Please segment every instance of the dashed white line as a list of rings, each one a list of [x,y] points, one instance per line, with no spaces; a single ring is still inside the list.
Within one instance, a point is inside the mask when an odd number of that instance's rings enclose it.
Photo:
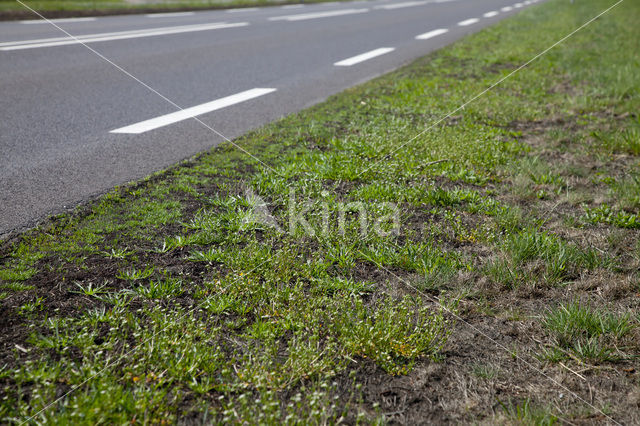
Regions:
[[[501,7],[501,11],[506,12],[513,10],[513,8],[509,6],[507,6],[502,8]]]
[[[235,13],[250,12],[257,11],[260,9],[258,8],[237,8],[235,9],[231,9],[227,10],[227,13]]]
[[[33,20],[25,20],[19,22],[22,24],[48,24],[49,22],[58,23],[88,22],[93,21],[97,19],[94,17],[82,17],[78,18],[69,18],[53,19],[47,20],[43,19]]]
[[[497,11],[492,11],[485,13],[483,16],[486,18],[490,18],[498,15],[500,13]]]
[[[206,103],[147,120],[110,131],[110,133],[129,134],[139,134],[172,124],[191,118],[214,111],[258,97],[274,92],[276,88],[256,88],[222,98]]]
[[[380,48],[358,55],[351,57],[338,62],[334,63],[335,66],[351,66],[365,61],[385,54],[391,52],[395,50],[395,48]]]
[[[524,5],[521,3],[517,3],[512,6],[515,8],[520,8]]]
[[[158,13],[146,14],[145,16],[149,18],[155,18],[174,17],[191,16],[195,14],[194,12],[173,12],[169,13]]]
[[[479,20],[478,18],[472,18],[458,22],[457,26],[466,26],[474,24],[480,21]]]
[[[86,43],[127,39],[174,34],[229,28],[248,26],[249,22],[230,23],[220,22],[222,23],[203,24],[167,27],[161,27],[139,30],[93,34],[74,37],[63,37],[43,39],[8,42],[0,43],[0,50],[6,51],[59,46]]]
[[[450,30],[446,29],[436,29],[420,35],[416,36],[415,38],[419,40],[424,40],[429,39],[446,33]]]
[[[338,16],[351,14],[364,13],[369,11],[369,9],[366,8],[362,9],[352,9],[336,10],[332,11],[302,14],[281,16],[267,18],[271,21],[283,20],[290,21],[297,21],[313,19]]]
[[[410,2],[394,3],[386,5],[375,6],[374,9],[381,9],[390,10],[409,7],[421,6],[425,5],[429,3],[428,1],[408,1]]]

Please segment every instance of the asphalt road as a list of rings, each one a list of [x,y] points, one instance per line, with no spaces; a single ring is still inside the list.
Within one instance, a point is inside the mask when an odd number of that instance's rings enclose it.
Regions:
[[[0,22],[0,236],[31,227],[49,215],[65,211],[120,184],[136,180],[218,144],[226,138],[234,139],[247,131],[318,102],[335,93],[386,72],[533,5],[534,1],[498,0],[373,0],[369,1],[151,15],[135,15],[48,21]]]

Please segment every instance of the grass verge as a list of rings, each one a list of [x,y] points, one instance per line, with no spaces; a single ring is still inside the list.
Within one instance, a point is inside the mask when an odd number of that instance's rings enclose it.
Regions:
[[[125,14],[190,11],[265,6],[273,6],[291,4],[296,4],[300,2],[293,0],[166,0],[142,2],[122,0],[36,0],[23,2],[49,19],[55,18]],[[32,12],[14,0],[0,0],[0,20],[31,19],[38,19]],[[303,3],[322,3],[330,0],[307,0]]]
[[[598,423],[611,416],[621,423],[638,423],[638,305],[640,254],[637,215],[639,85],[637,52],[639,6],[628,1],[431,131],[402,146],[428,125],[610,5],[600,0],[591,2],[547,2],[403,68],[245,136],[237,142],[266,162],[266,168],[226,144],[137,184],[119,188],[94,203],[3,243],[0,254],[2,344],[0,348],[1,418],[16,422],[34,415],[39,422],[69,423],[226,422],[245,423],[467,422],[549,424],[559,421]]]

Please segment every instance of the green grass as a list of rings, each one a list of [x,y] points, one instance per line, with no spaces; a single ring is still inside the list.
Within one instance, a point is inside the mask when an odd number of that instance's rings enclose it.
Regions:
[[[595,130],[592,134],[596,141],[597,147],[605,152],[636,155],[640,155],[640,120],[635,125],[620,131],[599,132]]]
[[[595,224],[601,223],[612,224],[621,228],[640,229],[640,214],[635,214],[620,210],[617,211],[613,209],[607,204],[603,203],[597,207],[591,208],[585,206],[585,213],[583,217],[584,221],[588,223]]]
[[[40,423],[174,423],[186,418],[203,423],[371,423],[393,421],[401,410],[407,422],[438,416],[425,401],[416,414],[404,409],[397,388],[416,401],[427,393],[461,423],[492,421],[499,398],[521,402],[502,406],[507,421],[552,425],[558,417],[581,422],[588,417],[567,392],[560,405],[544,376],[521,367],[519,357],[541,366],[553,377],[574,364],[603,367],[597,407],[614,406],[624,424],[638,420],[607,380],[627,391],[623,362],[637,367],[636,318],[611,311],[630,312],[636,306],[640,245],[637,234],[637,154],[634,150],[640,87],[635,56],[640,6],[626,2],[471,104],[456,116],[404,145],[432,123],[607,7],[606,0],[587,2],[550,1],[526,11],[403,68],[250,133],[235,141],[267,164],[268,168],[227,144],[132,185],[117,188],[99,200],[3,244],[0,253],[1,301],[5,323],[0,419],[15,423],[32,415]],[[467,321],[512,350],[505,352],[478,335],[470,342]],[[579,394],[590,395],[587,381],[574,384]],[[478,389],[455,389],[458,380]],[[529,400],[555,411],[534,409]],[[540,306],[558,306],[546,313]]]
[[[36,0],[23,2],[29,7],[47,16],[52,12],[59,16],[72,16],[80,14],[103,13],[141,13],[156,10],[161,11],[215,9],[241,7],[268,6],[298,3],[291,0],[165,0],[140,4],[129,3],[125,0]],[[17,16],[26,19],[37,19],[38,17],[23,6],[13,0],[0,0],[0,18]],[[316,3],[330,0],[306,0],[305,3]]]
[[[637,325],[629,314],[617,315],[607,311],[583,305],[576,301],[569,304],[559,306],[548,313],[543,322],[544,327],[550,332],[554,342],[554,348],[546,353],[551,360],[565,359],[573,356],[587,362],[604,362],[618,359],[622,356],[619,352],[618,347],[623,338],[629,335]]]
[[[582,271],[594,269],[607,263],[605,258],[593,249],[583,249],[575,245],[569,244],[554,235],[536,230],[528,229],[512,233],[504,243],[502,250],[506,256],[507,260],[499,260],[488,264],[486,272],[497,281],[510,287],[516,287],[528,281],[540,282],[546,285],[557,285],[577,277]]]
[[[506,404],[501,402],[500,403],[504,411],[505,416],[512,422],[519,425],[551,426],[558,423],[559,418],[547,409],[532,405],[531,401],[528,399],[519,404],[515,404],[511,402]]]

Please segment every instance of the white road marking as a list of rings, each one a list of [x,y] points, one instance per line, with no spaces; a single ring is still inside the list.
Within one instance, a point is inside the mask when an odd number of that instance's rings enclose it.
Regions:
[[[232,95],[199,105],[181,110],[151,119],[143,121],[124,127],[109,131],[110,133],[127,134],[139,134],[162,127],[217,110],[236,104],[274,92],[276,88],[256,88]]]
[[[358,55],[351,57],[338,62],[334,63],[335,66],[351,66],[365,61],[385,54],[391,52],[395,50],[395,48],[380,48]]]
[[[191,16],[195,14],[194,12],[173,12],[169,13],[160,13],[146,14],[145,16],[149,18],[157,18],[172,17]]]
[[[429,3],[428,1],[408,1],[410,2],[394,3],[386,5],[375,6],[374,9],[380,9],[391,10],[395,9],[408,7],[421,6],[425,5]]]
[[[501,10],[501,11],[506,12],[511,11],[513,8],[509,6],[505,6],[507,7],[503,7]]]
[[[231,9],[227,10],[227,13],[235,13],[250,12],[257,11],[260,9],[258,8],[237,8],[235,9]]]
[[[69,18],[53,19],[47,20],[43,19],[31,20],[25,20],[19,22],[22,24],[43,24],[51,22],[56,23],[62,23],[83,22],[87,22],[94,21],[98,18],[92,17],[82,17],[78,18]]]
[[[153,28],[149,29],[85,35],[74,37],[63,37],[0,43],[0,51],[6,51],[58,46],[116,40],[155,36],[193,32],[246,26],[250,24],[246,22],[234,23],[222,23],[202,24],[181,26]]]
[[[479,20],[478,18],[469,18],[471,19],[464,20],[458,23],[457,25],[462,26],[466,26],[474,24],[480,21]]]
[[[282,9],[293,9],[302,8],[305,6],[301,4],[292,4],[290,5],[286,5],[282,6]]]
[[[429,39],[446,33],[450,30],[446,29],[436,29],[420,35],[416,36],[415,38],[419,40],[424,40]]]
[[[272,17],[268,19],[271,21],[283,20],[290,21],[296,21],[329,17],[369,12],[368,8],[363,9],[352,9],[336,10],[332,11],[302,14],[282,16]]]
[[[497,11],[492,11],[485,13],[483,16],[486,18],[490,18],[495,16],[499,14],[499,12]]]
[[[521,3],[517,3],[512,6],[515,8],[520,8],[524,5]]]

